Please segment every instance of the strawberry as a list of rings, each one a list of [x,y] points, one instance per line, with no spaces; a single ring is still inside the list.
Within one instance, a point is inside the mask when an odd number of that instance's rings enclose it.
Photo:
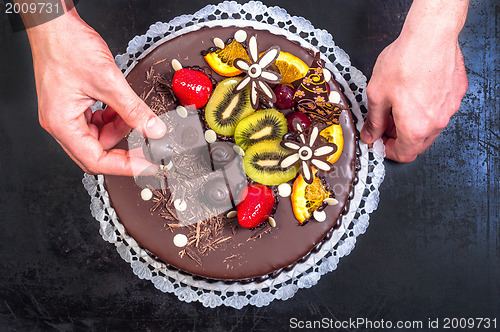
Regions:
[[[172,82],[172,88],[175,95],[183,106],[193,106],[198,109],[206,105],[210,97],[213,86],[211,81],[207,75],[201,71],[183,68],[184,69],[177,70],[174,74]]]
[[[253,184],[247,186],[241,193],[241,198],[243,199],[237,206],[237,211],[238,221],[241,226],[245,228],[253,228],[258,226],[267,220],[272,212],[275,202],[273,191],[267,186],[259,184]]]

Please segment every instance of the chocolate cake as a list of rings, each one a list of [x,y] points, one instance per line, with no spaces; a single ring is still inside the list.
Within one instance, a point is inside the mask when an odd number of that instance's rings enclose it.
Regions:
[[[183,34],[156,47],[137,63],[127,75],[127,80],[136,93],[166,122],[169,130],[164,140],[149,140],[134,132],[121,142],[117,147],[142,151],[146,158],[160,165],[158,175],[129,177],[105,176],[105,186],[116,214],[128,233],[152,255],[172,268],[207,279],[243,282],[260,280],[277,275],[284,269],[290,269],[298,262],[320,246],[340,224],[352,198],[352,188],[357,172],[357,134],[351,113],[333,74],[327,75],[317,54],[283,37],[272,34],[268,31],[234,27],[213,27]],[[277,140],[254,140],[244,148],[236,133],[224,134],[222,129],[210,123],[208,109],[214,108],[212,100],[219,84],[231,80],[240,87],[231,90],[230,96],[249,90],[252,107],[238,122],[256,114],[268,117],[266,110],[289,117],[292,112],[304,112],[312,121],[308,125],[293,120]],[[306,78],[316,74],[325,79],[328,91],[314,90],[322,98],[314,100],[301,94],[308,83],[302,78],[290,83],[294,90],[297,104],[288,109],[276,107],[278,99],[262,85],[252,97],[252,85],[242,86],[247,76],[253,79],[251,67],[268,54],[271,59],[272,53],[286,52],[300,59],[309,67]],[[245,166],[255,144],[274,144],[277,150],[287,151],[275,166],[294,175],[278,184],[273,177],[268,183],[261,175],[254,176]],[[196,83],[203,79],[198,72],[209,78],[211,87],[207,92],[208,104],[192,106],[184,99],[189,97],[176,92],[174,81],[179,80],[181,68],[196,72]],[[229,45],[234,41],[238,42],[249,54],[248,58],[238,57],[233,66],[242,73],[231,76],[221,76],[205,58]],[[270,192],[259,192],[273,198],[268,212],[256,225],[242,223],[242,208],[247,202],[253,185],[268,188]],[[298,181],[304,181],[302,188],[315,184],[324,195],[317,207],[303,218],[298,218],[290,194],[299,189]],[[342,147],[317,134],[333,124],[342,127]],[[267,87],[274,88],[285,75],[274,63],[257,69],[270,72]],[[339,150],[338,159],[332,163],[326,157]],[[308,153],[318,157],[315,162],[303,157]],[[252,49],[252,43],[258,46],[258,57]],[[252,122],[248,127],[257,128]]]

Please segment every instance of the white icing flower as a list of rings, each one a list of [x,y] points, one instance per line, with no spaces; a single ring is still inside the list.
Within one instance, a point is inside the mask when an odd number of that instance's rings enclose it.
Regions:
[[[250,98],[253,109],[258,109],[259,93],[263,94],[264,98],[272,102],[276,102],[276,97],[272,89],[267,83],[278,84],[281,80],[281,75],[273,71],[266,69],[279,57],[280,49],[277,45],[270,48],[260,56],[258,52],[257,41],[256,35],[249,38],[248,47],[251,63],[241,58],[237,58],[234,62],[234,66],[246,73],[246,76],[238,83],[234,89],[234,93],[238,93],[243,90],[248,86],[250,86]]]
[[[315,144],[319,136],[319,128],[315,124],[312,128],[310,135],[306,135],[302,130],[301,124],[296,123],[297,132],[300,132],[299,136],[300,142],[293,140],[283,140],[280,144],[286,148],[297,152],[295,152],[287,156],[280,161],[280,166],[286,169],[300,162],[301,164],[301,172],[306,183],[311,184],[314,178],[313,172],[310,167],[313,166],[320,170],[326,171],[330,171],[332,165],[327,160],[328,156],[334,154],[337,150],[337,146],[331,143]]]

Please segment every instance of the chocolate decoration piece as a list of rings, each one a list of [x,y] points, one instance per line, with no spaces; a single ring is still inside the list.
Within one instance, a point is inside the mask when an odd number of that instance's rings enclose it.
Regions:
[[[245,73],[246,75],[235,87],[233,93],[237,94],[249,86],[250,90],[250,98],[253,109],[258,109],[260,98],[274,103],[276,100],[276,96],[274,92],[267,83],[278,84],[282,78],[280,74],[267,68],[271,66],[278,57],[281,49],[277,46],[271,47],[261,55],[259,55],[257,41],[257,36],[253,35],[249,40],[248,45],[248,51],[250,58],[250,62],[244,59],[240,58],[235,59],[234,66]]]
[[[302,80],[300,85],[297,89],[293,99],[297,102],[296,109],[309,115],[314,122],[317,122],[329,124],[338,123],[338,119],[341,111],[347,108],[339,104],[329,103],[328,86],[328,82],[325,81],[322,62],[320,58],[320,53],[316,53],[315,57],[306,75]]]
[[[233,148],[234,144],[228,142],[218,141],[210,144],[210,155],[214,170],[217,170],[223,168],[236,158],[236,153]]]
[[[171,137],[165,137],[160,139],[146,139],[142,147],[145,158],[149,161],[154,163],[159,164],[167,165],[171,160],[174,154],[173,146],[171,144]]]
[[[219,177],[211,180],[206,183],[204,187],[204,194],[205,200],[209,205],[218,207],[221,206],[226,206],[231,203],[231,196],[227,185],[223,177]]]
[[[356,130],[349,110],[340,113],[339,122],[344,132],[344,146],[341,156],[324,179],[333,190],[338,204],[325,207],[328,219],[321,223],[310,222],[301,227],[297,227],[290,199],[280,197],[273,216],[278,226],[254,241],[247,241],[253,234],[237,226],[237,220],[225,218],[227,212],[200,226],[198,246],[194,243],[190,246],[203,262],[202,266],[187,255],[181,257],[172,240],[178,228],[169,228],[174,221],[167,221],[160,216],[160,207],[154,212],[149,211],[155,203],[143,201],[140,196],[142,188],[136,185],[133,178],[105,175],[105,184],[113,207],[126,230],[137,242],[167,264],[167,268],[181,270],[209,281],[210,279],[227,281],[236,280],[240,283],[262,281],[279,276],[281,272],[292,270],[296,263],[305,261],[311,252],[320,250],[322,243],[330,238],[334,229],[339,227],[342,215],[347,213],[352,195],[352,184],[356,177],[357,143]],[[142,59],[134,68],[127,77],[128,82],[137,94],[150,91],[149,85],[144,82],[145,73],[157,62],[166,59],[182,57],[184,66],[205,65],[200,53],[215,36],[227,41],[239,28],[216,27],[204,29],[174,38],[163,44]],[[265,49],[277,45],[283,51],[291,53],[310,64],[313,58],[309,51],[288,40],[265,31],[244,28],[250,35],[257,34],[260,48]],[[155,72],[161,74],[168,82],[173,77],[173,70],[168,60],[154,66]],[[197,225],[191,225],[189,231],[196,239]],[[128,143],[124,139],[117,147],[127,149]],[[341,91],[334,81],[330,82],[333,91]],[[221,76],[214,74],[214,78],[218,81],[223,80]],[[150,98],[156,97],[156,92],[152,92]],[[343,99],[343,105],[347,105],[347,101]],[[240,170],[235,168],[234,175]],[[230,175],[228,180],[236,176]],[[209,224],[213,226],[205,228]]]
[[[284,140],[280,142],[280,145],[287,149],[294,151],[294,152],[283,158],[280,162],[280,166],[286,169],[300,162],[300,169],[303,177],[306,183],[310,184],[314,181],[314,177],[311,166],[314,166],[318,169],[327,172],[331,170],[332,166],[326,159],[337,151],[337,146],[332,143],[317,144],[320,130],[318,125],[314,125],[303,131],[297,131],[299,134],[299,141],[291,140]],[[298,128],[300,128],[300,123]]]

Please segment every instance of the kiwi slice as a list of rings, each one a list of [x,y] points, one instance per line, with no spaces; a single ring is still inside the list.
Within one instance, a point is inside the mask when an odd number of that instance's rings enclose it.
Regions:
[[[234,134],[235,143],[244,150],[245,150],[252,145],[258,142],[266,140],[281,140],[283,136],[287,131],[287,121],[284,115],[275,109],[266,109],[252,114],[242,119],[236,127]]]
[[[282,168],[279,164],[280,160],[293,152],[280,146],[280,140],[273,140],[271,141],[261,141],[249,147],[245,152],[243,159],[243,166],[246,173],[252,180],[265,185],[277,185],[289,181],[295,177],[299,170],[299,165],[297,164],[287,169]]]
[[[247,88],[238,93],[232,93],[235,87],[242,78],[233,77],[235,78],[228,78],[218,83],[211,96],[205,108],[205,119],[210,128],[220,135],[230,136],[234,134],[236,126],[240,120],[254,112],[250,100],[249,89]]]

